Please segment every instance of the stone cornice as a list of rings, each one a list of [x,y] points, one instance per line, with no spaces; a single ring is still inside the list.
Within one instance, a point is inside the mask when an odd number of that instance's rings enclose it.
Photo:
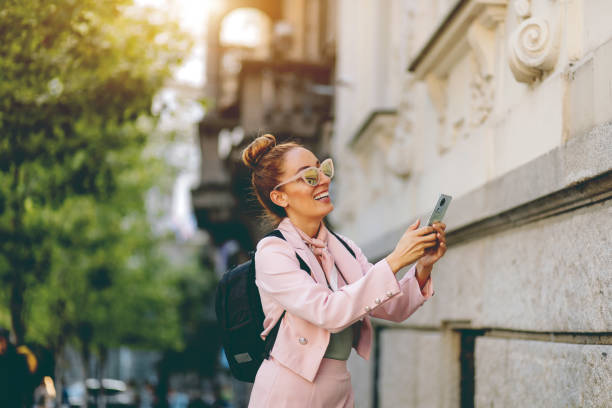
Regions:
[[[497,23],[505,19],[507,0],[459,0],[433,33],[425,45],[409,65],[408,70],[415,74],[416,79],[424,79],[428,74],[443,75],[458,55],[461,55],[468,46],[468,32],[474,21],[479,20],[480,24],[489,29],[493,28]]]

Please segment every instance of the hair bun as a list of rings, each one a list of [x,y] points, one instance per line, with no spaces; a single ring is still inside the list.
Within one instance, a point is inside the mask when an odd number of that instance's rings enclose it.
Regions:
[[[256,169],[261,158],[276,146],[276,138],[271,134],[267,134],[258,137],[245,148],[242,153],[242,159],[243,163],[252,169]]]

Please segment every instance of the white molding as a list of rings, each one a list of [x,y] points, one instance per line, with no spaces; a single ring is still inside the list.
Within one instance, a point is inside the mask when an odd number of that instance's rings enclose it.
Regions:
[[[532,17],[522,22],[514,31],[509,38],[509,65],[514,76],[518,82],[531,83],[540,78],[544,72],[554,69],[559,53],[559,29],[558,24],[551,23],[546,19],[538,17]]]

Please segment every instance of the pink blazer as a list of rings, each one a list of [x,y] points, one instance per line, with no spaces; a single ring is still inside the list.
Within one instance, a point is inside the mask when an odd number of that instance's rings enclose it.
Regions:
[[[372,341],[372,327],[369,316],[400,322],[406,319],[433,294],[431,278],[421,292],[416,278],[414,265],[399,282],[384,259],[372,266],[359,248],[348,238],[342,237],[357,255],[355,259],[333,234],[329,234],[328,247],[338,268],[349,283],[334,292],[328,288],[323,271],[315,256],[298,234],[290,220],[285,217],[278,227],[287,241],[274,237],[266,237],[259,242],[255,256],[256,268],[256,281],[260,294],[265,317],[262,338],[266,337],[280,317],[283,311],[287,311],[281,323],[271,355],[280,363],[309,381],[313,381],[329,342],[330,334],[341,330],[362,319],[363,324],[355,346],[357,353],[365,359],[369,359]],[[296,253],[310,266],[312,277],[300,268]]]

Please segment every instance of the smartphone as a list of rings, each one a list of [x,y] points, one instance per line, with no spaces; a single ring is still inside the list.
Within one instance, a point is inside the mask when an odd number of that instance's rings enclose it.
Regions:
[[[426,226],[431,226],[433,223],[442,221],[448,207],[452,199],[451,195],[440,194],[436,204],[432,213]]]

